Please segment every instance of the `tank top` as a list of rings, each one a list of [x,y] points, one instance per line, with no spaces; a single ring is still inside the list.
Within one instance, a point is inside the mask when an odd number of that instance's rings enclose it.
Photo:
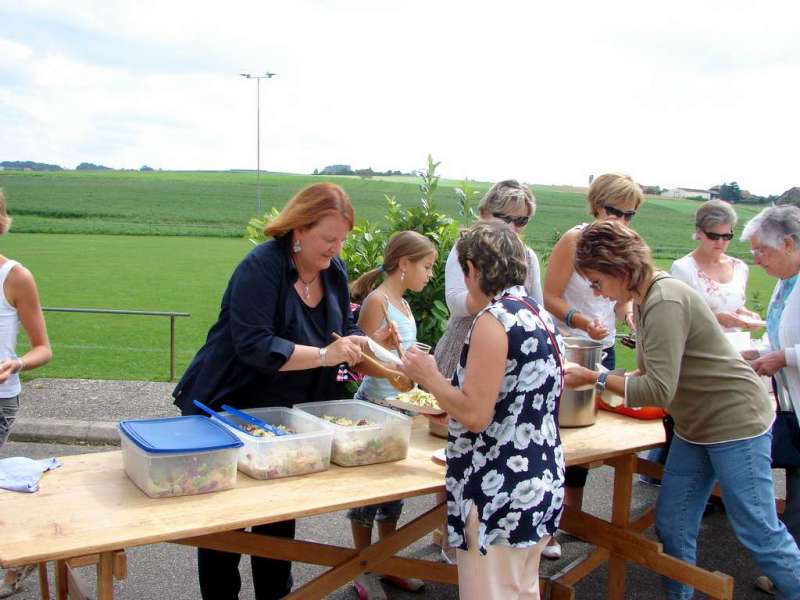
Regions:
[[[384,378],[365,376],[355,396],[356,398],[373,402],[377,404],[385,404],[384,399],[387,397],[397,395],[398,391]],[[402,346],[405,350],[416,342],[417,329],[415,320],[389,302],[388,297],[384,297],[388,309],[389,319],[395,321],[397,326]],[[410,312],[408,304],[404,302],[406,309]],[[381,322],[381,326],[387,323],[385,319]]]
[[[0,268],[0,361],[9,358],[16,358],[16,344],[19,325],[19,319],[17,309],[10,305],[5,295],[4,286],[8,274],[19,262],[12,260],[7,260]],[[4,384],[0,384],[0,398],[12,398],[19,395],[21,388],[19,374],[11,374]]]
[[[590,318],[597,318],[609,331],[609,335],[600,341],[605,349],[614,345],[616,330],[615,302],[601,296],[595,296],[589,282],[583,277],[573,270],[564,292],[563,296],[569,307]],[[562,336],[566,337],[570,336],[591,339],[588,333],[581,329],[569,327],[563,321],[556,319],[557,326]],[[583,229],[587,224],[581,224],[576,229]]]

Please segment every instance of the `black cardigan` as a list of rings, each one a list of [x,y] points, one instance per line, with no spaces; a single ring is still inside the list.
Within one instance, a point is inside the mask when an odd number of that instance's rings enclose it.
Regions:
[[[333,258],[330,267],[320,273],[324,289],[325,339],[308,339],[307,314],[302,309],[301,300],[292,287],[299,275],[290,256],[289,235],[281,239],[265,242],[253,249],[236,268],[223,295],[218,321],[210,328],[205,345],[200,349],[173,392],[175,403],[185,415],[199,412],[191,403],[195,398],[215,409],[226,403],[238,408],[270,406],[289,406],[298,402],[343,398],[343,386],[337,382],[337,367],[281,372],[280,368],[292,354],[296,343],[304,346],[331,343],[333,331],[342,335],[362,334],[354,322],[351,310],[346,267],[341,259]]]

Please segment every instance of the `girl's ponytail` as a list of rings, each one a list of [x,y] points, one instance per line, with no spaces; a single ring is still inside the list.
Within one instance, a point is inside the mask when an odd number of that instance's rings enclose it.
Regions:
[[[384,271],[382,267],[370,270],[364,273],[351,283],[350,287],[351,301],[361,303],[378,285],[380,277]]]

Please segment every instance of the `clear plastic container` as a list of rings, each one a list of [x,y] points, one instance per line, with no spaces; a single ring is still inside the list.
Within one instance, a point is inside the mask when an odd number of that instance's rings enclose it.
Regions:
[[[221,422],[219,423],[239,438],[245,444],[239,449],[238,460],[238,469],[249,476],[258,479],[274,479],[322,471],[329,468],[333,432],[310,415],[296,409],[279,407],[249,409],[241,411],[274,426],[281,426],[292,432],[282,436],[261,436],[240,431]],[[221,413],[229,420],[246,427],[248,423],[229,413]]]
[[[408,450],[412,423],[411,419],[393,410],[360,400],[337,400],[298,404],[294,407],[315,416],[333,431],[333,439],[331,461],[341,466],[357,466],[405,459]],[[348,419],[354,423],[346,425],[336,424],[325,420],[325,416]],[[360,420],[368,421],[366,425],[355,425]]]
[[[236,484],[236,468],[238,451],[242,443],[238,438],[206,417],[200,416],[187,416],[157,419],[129,420],[120,422],[119,426],[124,468],[131,480],[148,496],[157,498],[197,494],[234,488]]]

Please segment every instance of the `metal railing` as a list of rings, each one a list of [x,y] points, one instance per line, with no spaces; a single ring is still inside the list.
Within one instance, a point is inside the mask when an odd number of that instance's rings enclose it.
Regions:
[[[82,313],[91,314],[137,315],[144,316],[157,316],[170,318],[170,381],[175,380],[175,319],[178,317],[191,317],[190,313],[183,312],[163,311],[118,310],[114,309],[78,308],[43,307],[42,311],[51,312]]]

